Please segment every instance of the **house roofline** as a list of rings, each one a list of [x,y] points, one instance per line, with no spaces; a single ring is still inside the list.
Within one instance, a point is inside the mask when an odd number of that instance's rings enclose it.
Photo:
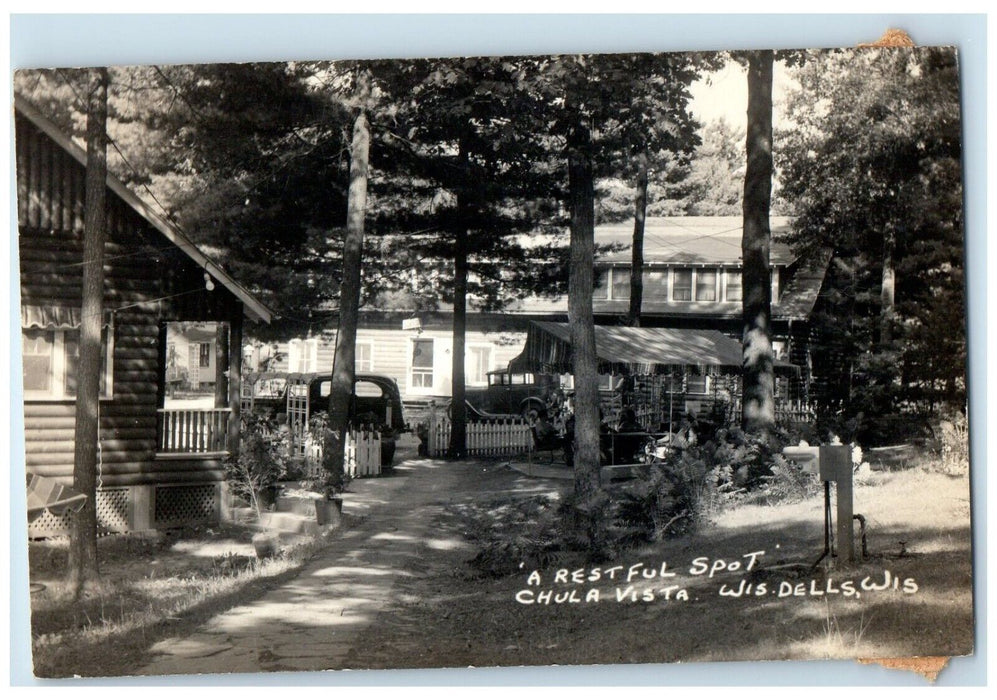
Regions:
[[[270,323],[275,314],[271,309],[257,299],[247,290],[232,278],[214,261],[205,254],[185,235],[155,212],[112,173],[108,172],[106,179],[106,185],[127,204],[233,294],[242,301],[249,316],[254,320]],[[20,113],[86,167],[86,151],[79,146],[50,120],[39,112],[27,99],[20,95],[15,95],[15,111]]]

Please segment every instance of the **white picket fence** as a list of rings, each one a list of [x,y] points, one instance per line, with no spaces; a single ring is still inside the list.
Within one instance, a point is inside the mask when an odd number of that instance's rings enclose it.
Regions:
[[[344,467],[346,472],[351,478],[377,476],[381,474],[381,437],[379,432],[370,430],[351,431],[347,435],[344,451]],[[320,478],[323,472],[322,463],[323,448],[321,442],[309,438],[305,443],[305,474],[311,478]]]
[[[488,418],[466,423],[466,444],[468,456],[512,456],[530,451],[533,443],[530,427],[524,418],[517,417]],[[442,411],[434,411],[430,417],[428,447],[429,457],[444,457],[448,451],[452,425],[448,417]]]

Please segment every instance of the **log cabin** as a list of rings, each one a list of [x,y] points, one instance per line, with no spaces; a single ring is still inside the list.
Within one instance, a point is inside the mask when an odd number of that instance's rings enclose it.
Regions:
[[[100,532],[148,530],[219,521],[225,473],[223,460],[238,445],[243,321],[269,323],[273,313],[180,232],[111,174],[107,176],[103,351],[99,427],[97,515]],[[85,151],[28,102],[17,96],[15,100],[15,138],[22,340],[25,459],[26,470],[71,485],[74,457],[76,367],[82,293]],[[215,379],[226,386],[215,393],[214,408],[165,408],[167,325],[179,322],[212,322],[228,330]],[[45,515],[30,523],[29,537],[53,536],[68,532],[68,516]]]

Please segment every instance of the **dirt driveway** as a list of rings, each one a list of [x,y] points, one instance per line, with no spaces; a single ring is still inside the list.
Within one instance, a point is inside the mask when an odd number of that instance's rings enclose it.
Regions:
[[[354,481],[344,499],[344,512],[363,517],[359,525],[339,534],[298,576],[254,601],[215,616],[188,637],[163,639],[150,648],[153,660],[135,673],[141,675],[300,671],[357,668],[356,640],[377,620],[379,613],[413,602],[414,587],[466,559],[472,551],[457,531],[440,525],[445,506],[488,494],[543,494],[571,483],[530,479],[498,463],[409,460],[397,465],[390,477]]]

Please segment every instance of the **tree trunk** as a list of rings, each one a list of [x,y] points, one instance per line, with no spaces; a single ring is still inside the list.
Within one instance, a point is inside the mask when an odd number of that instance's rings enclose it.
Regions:
[[[599,434],[600,426],[598,380],[592,300],[593,296],[594,229],[594,193],[590,130],[579,117],[578,122],[569,133],[568,148],[570,226],[570,259],[568,309],[575,389],[574,472],[575,496],[583,504],[597,496],[600,484]]]
[[[636,327],[640,326],[640,318],[642,303],[643,281],[643,245],[647,203],[648,185],[648,156],[645,149],[638,155],[637,162],[638,168],[636,186],[636,193],[634,213],[634,228],[632,246],[632,257],[628,325]]]
[[[82,300],[77,385],[73,484],[75,489],[87,496],[84,507],[71,518],[69,564],[69,582],[78,598],[87,582],[98,578],[96,499],[100,380],[101,370],[104,270],[104,248],[106,236],[106,206],[105,201],[107,170],[106,149],[107,94],[109,79],[106,68],[96,68],[89,73],[87,120],[87,157],[85,181],[85,205],[82,283]]]
[[[894,314],[895,292],[895,272],[894,259],[896,243],[896,236],[892,226],[887,225],[884,235],[883,252],[883,263],[881,289],[880,347],[884,349],[888,348],[892,341],[892,327]]]
[[[765,432],[775,424],[773,353],[771,341],[771,285],[769,259],[771,234],[769,220],[771,197],[772,161],[772,95],[773,51],[748,52],[748,100],[746,145],[747,165],[744,184],[742,256],[743,262],[743,336],[742,427],[749,432]]]
[[[344,449],[349,423],[349,410],[354,390],[355,372],[355,347],[359,308],[364,221],[366,203],[370,138],[369,125],[365,114],[362,110],[354,122],[351,148],[350,181],[348,194],[346,235],[344,242],[340,296],[339,327],[337,333],[328,414],[329,423],[323,446],[323,466],[326,471],[326,495],[330,496],[341,490],[344,482]]]
[[[452,403],[451,418],[452,422],[450,440],[448,448],[448,457],[452,459],[461,459],[467,456],[466,441],[466,387],[465,366],[466,324],[466,300],[468,273],[468,233],[463,223],[464,219],[459,216],[460,222],[455,233],[454,258],[454,286],[452,348]],[[458,210],[463,207],[458,201]]]

